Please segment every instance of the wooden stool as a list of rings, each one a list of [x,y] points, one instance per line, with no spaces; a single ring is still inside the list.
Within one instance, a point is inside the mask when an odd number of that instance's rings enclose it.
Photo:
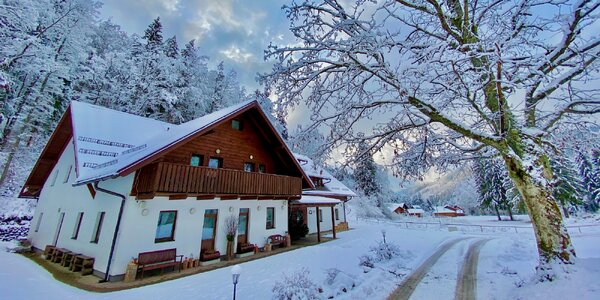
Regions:
[[[88,275],[93,273],[93,265],[95,260],[93,257],[89,257],[81,254],[73,256],[72,263],[71,262],[70,270],[74,272],[81,272],[83,276],[84,275]]]
[[[52,262],[57,263],[63,262],[62,261],[63,257],[65,253],[69,253],[72,252],[68,250],[63,248],[56,248],[54,251],[52,258]]]
[[[76,255],[79,255],[79,253],[67,252],[65,253],[64,253],[62,257],[61,266],[66,267],[70,267],[71,263],[72,263],[73,259]]]
[[[53,254],[56,248],[55,246],[51,245],[47,245],[45,246],[44,255],[45,259],[48,260],[52,259]]]

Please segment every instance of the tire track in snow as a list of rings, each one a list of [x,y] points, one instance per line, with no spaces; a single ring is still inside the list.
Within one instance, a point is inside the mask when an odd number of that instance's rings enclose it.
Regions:
[[[488,239],[482,239],[470,244],[465,257],[464,262],[458,275],[455,293],[455,300],[476,300],[477,276],[477,269],[479,253],[484,244],[490,240]]]
[[[441,245],[436,252],[435,252],[428,258],[413,272],[409,276],[405,278],[399,286],[387,299],[390,300],[402,300],[409,299],[413,292],[432,266],[438,261],[440,257],[444,254],[453,246],[467,238],[461,238],[445,242]]]

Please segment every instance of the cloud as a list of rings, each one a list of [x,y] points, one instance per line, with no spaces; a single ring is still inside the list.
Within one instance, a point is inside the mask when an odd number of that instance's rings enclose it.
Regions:
[[[243,63],[247,62],[253,58],[253,54],[252,54],[241,49],[235,45],[231,45],[228,49],[219,51],[228,58],[234,61],[239,63]]]

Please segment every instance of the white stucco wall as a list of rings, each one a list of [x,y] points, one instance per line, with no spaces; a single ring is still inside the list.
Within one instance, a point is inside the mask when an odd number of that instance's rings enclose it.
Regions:
[[[323,219],[320,223],[320,228],[321,232],[328,231],[332,230],[331,213],[331,207],[321,207],[318,209],[322,210]],[[307,209],[308,215],[307,219],[307,223],[309,230],[309,234],[317,233],[317,207],[310,207]],[[338,208],[339,214],[339,220],[335,220],[335,226],[344,221],[344,213],[342,204],[338,204],[334,206],[334,210]]]
[[[86,186],[72,187],[75,177],[74,157],[72,141],[70,141],[50,175],[41,192],[36,208],[29,233],[29,237],[34,247],[43,250],[46,245],[53,245],[61,213],[65,213],[64,218],[56,246],[87,255],[95,258],[94,269],[105,272],[120,204],[120,198],[98,192],[94,200]],[[123,193],[129,191],[133,180],[133,175],[99,183],[101,187]],[[93,236],[98,213],[104,211],[105,215],[98,243],[91,243]],[[79,212],[84,213],[77,239],[72,239],[73,234]],[[39,227],[39,231],[35,232],[41,212],[43,216]],[[69,167],[71,171],[68,182],[64,182]],[[56,181],[52,184],[57,173]]]
[[[142,252],[176,248],[178,255],[199,257],[201,242],[201,233],[203,225],[205,209],[218,209],[215,249],[226,255],[226,240],[225,221],[229,215],[238,216],[240,208],[249,208],[249,228],[248,233],[249,243],[256,244],[261,247],[265,244],[268,236],[275,234],[284,235],[288,230],[288,202],[284,200],[222,200],[218,199],[210,200],[197,200],[191,197],[184,200],[170,200],[166,197],[156,197],[152,200],[136,201],[132,199],[127,201],[122,221],[120,237],[116,249],[116,254],[110,275],[124,274],[128,262]],[[160,211],[176,210],[177,214],[174,241],[155,243],[155,235]],[[266,230],[266,207],[275,207],[275,228]]]
[[[198,200],[194,197],[183,200],[168,200],[168,197],[156,197],[150,200],[138,201],[128,196],[126,201],[110,273],[112,276],[124,274],[127,263],[141,252],[177,248],[177,253],[186,256],[199,257],[205,209],[218,209],[218,221],[215,248],[224,256],[226,251],[225,219],[232,214],[238,217],[240,208],[250,208],[248,234],[249,242],[262,247],[266,242],[267,237],[274,234],[284,235],[288,230],[288,200]],[[98,191],[93,199],[86,186],[72,187],[75,177],[73,145],[71,140],[50,175],[41,192],[35,211],[29,236],[34,247],[44,250],[45,246],[53,244],[60,216],[64,211],[65,215],[56,246],[95,258],[94,269],[102,273],[106,271],[107,263],[119,211],[120,198]],[[164,210],[177,210],[177,217],[174,241],[155,243],[155,236],[159,213]],[[102,181],[100,187],[122,194],[128,195],[131,189],[134,174],[123,177]],[[105,215],[98,243],[91,243],[98,213],[104,211]],[[266,215],[267,207],[275,207],[275,228],[266,230]],[[84,214],[77,239],[71,239],[79,212]],[[68,183],[64,181],[69,166],[73,166]],[[35,231],[41,212],[43,215],[39,230]],[[54,176],[58,172],[57,180],[52,184]],[[141,215],[144,209],[148,210],[146,215]]]

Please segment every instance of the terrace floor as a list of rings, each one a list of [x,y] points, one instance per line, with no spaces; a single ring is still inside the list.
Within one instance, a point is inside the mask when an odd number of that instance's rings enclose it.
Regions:
[[[293,241],[291,247],[274,247],[270,252],[259,252],[247,257],[233,259],[228,261],[223,259],[219,262],[208,266],[200,266],[179,271],[176,270],[172,271],[166,270],[161,276],[159,270],[149,271],[145,273],[144,279],[137,279],[133,282],[115,281],[100,283],[101,278],[93,275],[82,276],[80,273],[70,272],[67,267],[63,267],[58,263],[54,263],[44,259],[41,254],[36,252],[24,254],[24,255],[43,267],[58,280],[66,284],[85,290],[95,292],[110,292],[134,288],[180,278],[196,274],[230,266],[298,249],[304,247],[318,244],[316,234],[311,234],[297,241]],[[332,241],[332,237],[324,237],[332,231],[321,233],[321,243]]]

